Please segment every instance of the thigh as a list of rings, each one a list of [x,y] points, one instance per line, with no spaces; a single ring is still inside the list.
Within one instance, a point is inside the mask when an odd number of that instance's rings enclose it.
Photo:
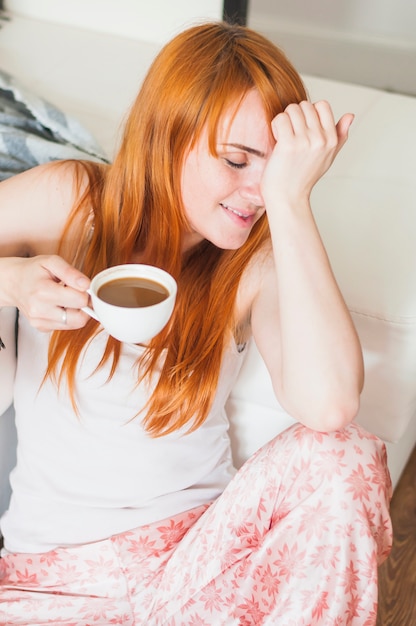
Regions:
[[[336,433],[318,433],[296,424],[265,446],[244,465],[224,492],[189,530],[161,570],[149,610],[152,624],[175,626],[197,624],[201,626],[213,624],[255,626],[262,624],[285,626],[320,624],[354,625],[371,624],[375,615],[377,599],[377,564],[387,556],[391,546],[391,525],[388,508],[391,491],[384,444],[354,424]]]
[[[159,579],[163,573],[166,563],[185,534],[208,507],[202,506],[167,519],[122,533],[105,540],[72,548],[61,548],[42,554],[6,554],[0,561],[0,623],[9,626],[41,626],[48,624],[71,626],[106,626],[113,624],[153,626],[157,624],[149,614],[149,608]]]
[[[125,581],[121,575],[118,557],[109,540],[71,549],[59,549],[43,554],[6,554],[0,561],[0,624],[40,626],[44,624],[51,624],[71,626],[81,626],[89,624],[106,625],[113,623],[134,624]]]

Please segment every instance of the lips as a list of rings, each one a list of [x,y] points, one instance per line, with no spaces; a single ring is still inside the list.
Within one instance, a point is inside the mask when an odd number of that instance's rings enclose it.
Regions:
[[[244,213],[241,211],[231,207],[222,203],[221,204],[222,208],[226,210],[240,219],[244,220],[245,221],[253,220],[255,214],[253,213]]]

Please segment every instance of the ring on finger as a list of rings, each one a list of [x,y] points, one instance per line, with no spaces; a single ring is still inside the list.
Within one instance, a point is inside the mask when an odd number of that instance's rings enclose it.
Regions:
[[[67,311],[65,307],[62,307],[62,322],[65,326],[67,323]]]

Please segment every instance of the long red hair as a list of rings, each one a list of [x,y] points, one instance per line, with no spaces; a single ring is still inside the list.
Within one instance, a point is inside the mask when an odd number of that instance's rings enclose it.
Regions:
[[[201,424],[209,411],[217,385],[224,347],[232,335],[238,333],[234,312],[239,281],[249,261],[270,239],[266,215],[255,224],[246,243],[239,250],[221,250],[206,240],[183,256],[182,241],[187,225],[181,197],[181,170],[185,155],[201,135],[204,128],[208,128],[209,148],[215,155],[216,131],[223,112],[239,102],[250,89],[256,89],[262,98],[266,115],[270,121],[290,103],[305,100],[307,96],[301,79],[282,51],[256,32],[242,26],[223,23],[205,23],[182,32],[163,48],[154,61],[129,114],[118,154],[110,167],[88,162],[78,162],[80,180],[86,171],[89,182],[66,227],[61,244],[67,244],[69,236],[79,244],[69,255],[71,261],[91,277],[104,268],[130,261],[134,252],[140,251],[142,261],[164,268],[178,280],[178,297],[171,323],[151,341],[141,361],[140,376],[150,375],[160,366],[162,372],[146,409],[144,424],[151,435],[158,436],[171,432],[187,424],[192,429]],[[54,332],[50,341],[48,374],[67,379],[73,400],[76,396],[76,366],[82,348],[97,331],[97,323],[91,319],[84,328],[73,332]],[[112,358],[111,376],[115,370],[120,352],[120,343],[110,337],[100,365]],[[92,231],[86,226],[92,221],[94,226]]]

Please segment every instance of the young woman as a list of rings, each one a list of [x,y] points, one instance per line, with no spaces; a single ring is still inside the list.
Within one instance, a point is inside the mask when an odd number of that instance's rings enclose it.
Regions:
[[[336,124],[328,102],[309,103],[302,81],[283,53],[261,36],[244,27],[217,23],[195,26],[175,37],[157,56],[131,109],[119,151],[112,165],[72,161],[39,166],[0,184],[0,305],[15,305],[20,310],[15,400],[19,458],[11,477],[13,497],[1,524],[5,545],[1,562],[0,622],[10,624],[74,624],[219,625],[223,624],[296,626],[376,624],[377,564],[388,554],[392,534],[388,514],[389,480],[383,443],[354,424],[363,380],[362,354],[356,332],[332,272],[311,212],[310,192],[344,145],[353,116],[346,113]],[[168,270],[178,281],[178,298],[171,321],[148,345],[120,344],[83,312],[90,278],[105,267],[128,262],[145,262]],[[279,401],[298,422],[255,454],[237,473],[233,470],[224,405],[252,336],[270,373]]]

